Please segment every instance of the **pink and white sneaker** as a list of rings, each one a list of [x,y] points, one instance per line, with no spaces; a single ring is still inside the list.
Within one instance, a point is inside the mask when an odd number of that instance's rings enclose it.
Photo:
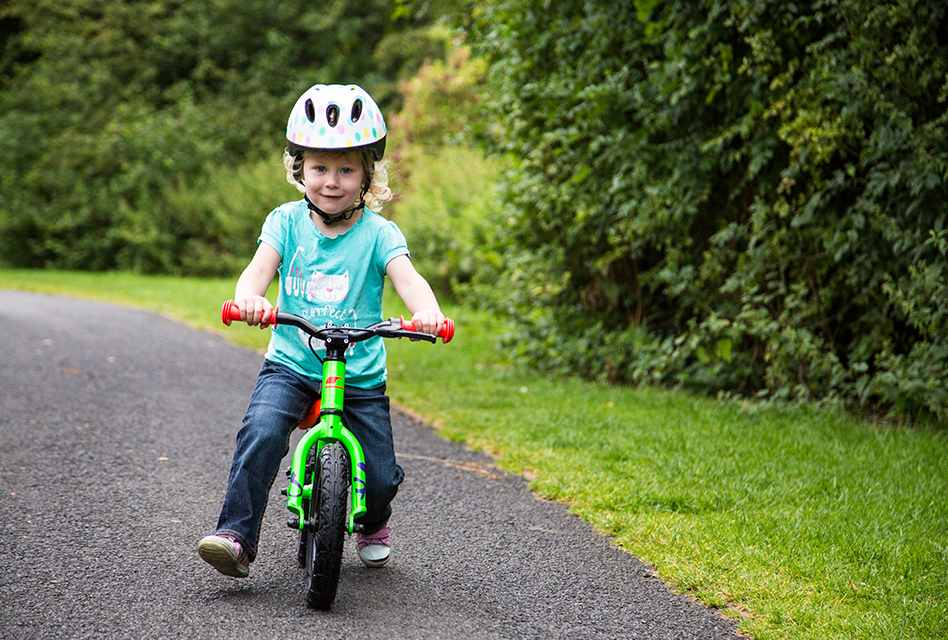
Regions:
[[[390,560],[391,556],[390,528],[386,526],[376,532],[368,535],[359,534],[357,542],[358,556],[365,566],[375,568],[384,566]]]
[[[210,564],[221,573],[228,576],[240,578],[248,577],[250,570],[250,563],[248,554],[243,550],[239,542],[230,536],[212,535],[204,538],[199,542],[198,551],[201,558]]]

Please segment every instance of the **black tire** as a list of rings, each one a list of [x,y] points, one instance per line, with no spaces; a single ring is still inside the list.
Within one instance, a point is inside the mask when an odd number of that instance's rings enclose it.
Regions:
[[[327,444],[320,453],[315,471],[313,490],[308,517],[311,524],[315,515],[315,526],[308,525],[303,529],[306,538],[305,579],[307,605],[313,608],[326,610],[331,607],[335,598],[339,577],[346,531],[347,509],[349,500],[350,466],[348,453],[339,442]]]

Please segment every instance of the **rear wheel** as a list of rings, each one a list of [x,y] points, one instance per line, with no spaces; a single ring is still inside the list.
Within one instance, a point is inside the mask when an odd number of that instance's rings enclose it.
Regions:
[[[307,523],[304,529],[307,604],[311,607],[319,609],[329,609],[335,599],[340,572],[346,528],[350,466],[348,453],[340,443],[334,442],[324,446],[318,457],[313,479],[313,489],[307,514]]]

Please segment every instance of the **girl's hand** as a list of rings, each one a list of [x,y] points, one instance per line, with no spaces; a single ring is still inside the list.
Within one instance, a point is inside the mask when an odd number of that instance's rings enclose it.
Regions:
[[[419,311],[412,316],[412,322],[416,331],[433,335],[439,335],[445,322],[445,316],[439,311]]]
[[[235,304],[241,313],[241,320],[252,326],[259,325],[263,329],[268,325],[273,313],[273,308],[269,300],[262,296],[250,296],[236,299]]]

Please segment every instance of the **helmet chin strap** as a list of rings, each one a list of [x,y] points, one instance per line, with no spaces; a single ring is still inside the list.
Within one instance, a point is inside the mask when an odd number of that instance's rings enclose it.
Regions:
[[[364,198],[368,190],[368,185],[364,186],[360,197],[360,201],[353,206],[335,215],[331,215],[318,208],[308,197],[304,192],[304,199],[309,209],[318,214],[326,225],[329,226],[342,221],[348,220],[358,211],[364,210],[365,202]]]
[[[335,215],[331,215],[318,208],[304,193],[304,199],[309,209],[318,214],[326,225],[329,226],[342,221],[350,219],[357,211],[364,209],[365,205],[364,199],[360,200],[357,204]]]

